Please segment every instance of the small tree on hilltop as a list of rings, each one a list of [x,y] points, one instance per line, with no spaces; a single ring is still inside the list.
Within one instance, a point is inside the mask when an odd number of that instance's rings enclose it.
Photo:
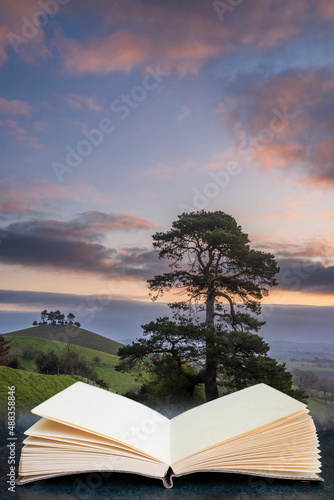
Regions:
[[[47,310],[43,310],[41,313],[41,320],[40,324],[46,325],[47,324],[48,316],[48,312]]]
[[[75,318],[74,314],[70,313],[67,316],[67,321],[69,325],[72,325]]]
[[[79,327],[82,325],[78,321],[74,322],[75,316],[73,313],[69,313],[65,321],[65,315],[58,310],[49,312],[46,310],[41,311],[41,320],[38,324],[36,320],[32,323],[33,326],[42,325],[50,325],[54,326],[73,325]]]

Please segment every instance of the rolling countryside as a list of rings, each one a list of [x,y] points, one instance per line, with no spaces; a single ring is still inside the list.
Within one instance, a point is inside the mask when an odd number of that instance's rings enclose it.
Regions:
[[[6,409],[7,403],[7,386],[15,385],[17,397],[17,411],[19,416],[22,412],[29,411],[44,400],[79,380],[89,383],[93,382],[78,375],[67,375],[63,374],[49,375],[38,373],[34,357],[24,357],[24,351],[28,346],[38,352],[46,353],[52,351],[59,355],[67,350],[67,343],[49,339],[59,337],[64,327],[46,325],[13,332],[4,335],[5,339],[11,342],[13,352],[19,360],[19,368],[15,369],[5,366],[0,367],[1,388],[0,395],[1,408]],[[71,347],[91,366],[96,370],[98,377],[107,383],[111,391],[121,394],[141,386],[136,379],[136,373],[128,373],[116,372],[115,367],[120,363],[116,353],[121,344],[84,329],[76,328],[76,330],[80,330],[79,334],[70,339]],[[101,350],[90,348],[95,343]]]

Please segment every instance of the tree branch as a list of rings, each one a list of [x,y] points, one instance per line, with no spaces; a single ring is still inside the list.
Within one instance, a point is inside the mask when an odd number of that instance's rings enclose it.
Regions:
[[[235,329],[236,321],[236,316],[232,299],[225,293],[220,291],[217,291],[213,293],[215,296],[219,296],[223,297],[227,299],[230,305],[231,314],[232,318],[232,326],[235,331],[236,327]]]

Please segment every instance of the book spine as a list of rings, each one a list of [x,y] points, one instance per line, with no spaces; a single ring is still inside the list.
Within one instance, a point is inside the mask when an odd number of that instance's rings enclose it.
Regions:
[[[173,479],[172,479],[174,475],[172,470],[173,469],[169,468],[166,474],[162,479],[164,487],[169,489],[173,487]]]

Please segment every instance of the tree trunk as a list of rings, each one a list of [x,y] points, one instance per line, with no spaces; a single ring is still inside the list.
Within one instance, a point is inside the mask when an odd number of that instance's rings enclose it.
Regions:
[[[217,362],[215,358],[214,341],[212,334],[208,333],[206,340],[206,365],[205,388],[206,400],[207,402],[218,398],[217,375]],[[209,329],[214,327],[214,299],[209,295],[206,302],[206,325]]]
[[[214,300],[209,291],[208,296],[206,302],[206,318],[205,322],[207,327],[210,328],[214,327]]]

